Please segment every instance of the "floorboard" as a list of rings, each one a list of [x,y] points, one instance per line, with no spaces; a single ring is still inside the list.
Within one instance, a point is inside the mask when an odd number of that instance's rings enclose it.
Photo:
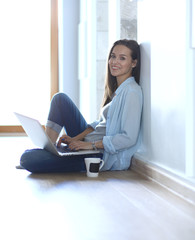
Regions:
[[[1,201],[0,208],[0,218],[1,224],[0,239],[34,239],[100,240],[181,240],[195,240],[195,211],[194,206],[188,203],[169,192],[157,184],[149,180],[144,178],[132,171],[110,172],[100,173],[100,176],[96,179],[87,178],[85,173],[53,174],[31,174],[24,170],[18,170],[14,167],[19,163],[19,158],[22,152],[27,148],[33,147],[30,141],[25,137],[0,137],[1,157],[0,180]]]

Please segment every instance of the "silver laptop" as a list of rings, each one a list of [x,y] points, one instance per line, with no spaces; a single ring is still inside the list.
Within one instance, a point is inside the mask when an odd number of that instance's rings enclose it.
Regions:
[[[84,155],[100,153],[100,151],[90,150],[86,150],[72,151],[68,150],[67,146],[62,146],[59,148],[57,148],[55,144],[52,143],[52,142],[46,133],[39,121],[35,119],[28,117],[18,113],[14,113],[20,122],[27,135],[28,135],[34,144],[38,147],[42,149],[45,149],[50,152],[56,155],[61,156],[83,155]]]

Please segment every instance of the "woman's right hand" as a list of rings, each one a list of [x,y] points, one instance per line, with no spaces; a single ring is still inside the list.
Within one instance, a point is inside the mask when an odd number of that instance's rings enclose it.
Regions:
[[[59,139],[57,143],[57,147],[60,147],[61,143],[64,143],[68,145],[73,141],[74,141],[74,139],[67,135],[62,135]]]

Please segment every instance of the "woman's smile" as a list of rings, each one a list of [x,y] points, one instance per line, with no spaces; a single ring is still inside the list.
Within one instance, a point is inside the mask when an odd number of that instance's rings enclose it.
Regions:
[[[121,68],[119,66],[113,65],[111,66],[112,70],[116,71],[114,70],[119,70]]]

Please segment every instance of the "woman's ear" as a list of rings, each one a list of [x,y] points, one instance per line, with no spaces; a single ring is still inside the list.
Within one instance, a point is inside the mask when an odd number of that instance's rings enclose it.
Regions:
[[[135,60],[137,59],[133,60],[132,64],[132,68],[135,68],[137,64],[137,60]]]

